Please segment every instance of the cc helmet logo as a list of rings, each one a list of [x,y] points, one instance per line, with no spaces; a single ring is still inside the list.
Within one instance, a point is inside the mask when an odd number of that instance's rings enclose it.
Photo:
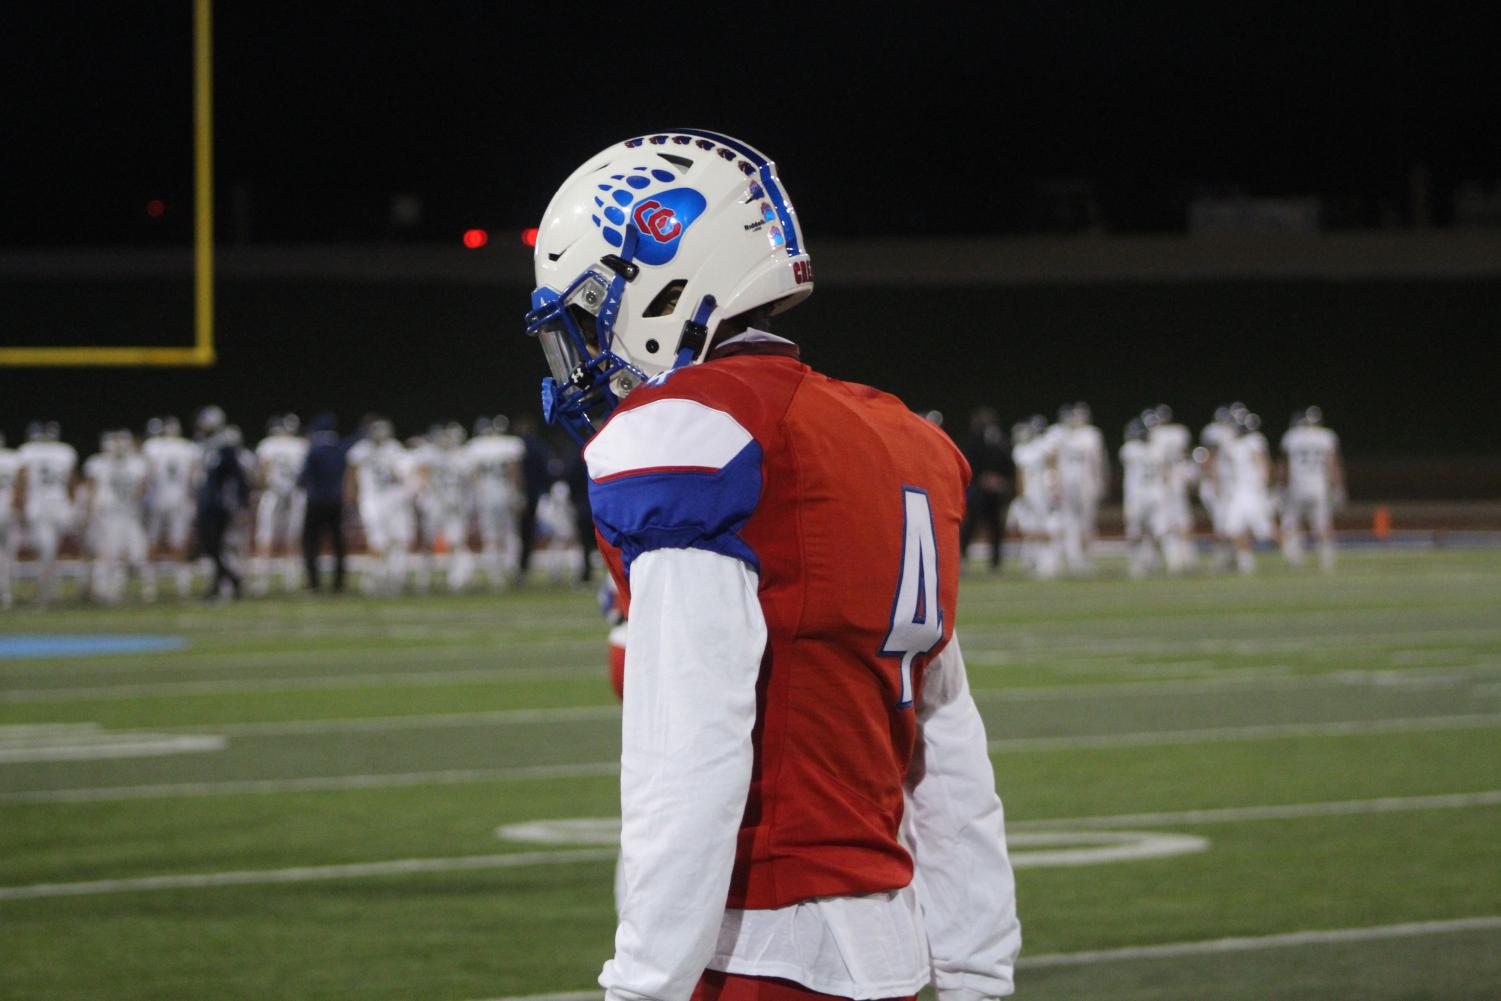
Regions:
[[[632,214],[637,229],[642,233],[661,243],[669,242],[681,234],[683,227],[672,210],[664,207],[655,199],[647,199],[637,205]]]

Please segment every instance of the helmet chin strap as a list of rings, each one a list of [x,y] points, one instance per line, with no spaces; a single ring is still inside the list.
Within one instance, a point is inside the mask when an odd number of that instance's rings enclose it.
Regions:
[[[639,243],[639,232],[633,223],[627,223],[620,255],[606,255],[601,261],[614,272],[602,306],[596,318],[596,330],[601,351],[610,351],[613,340],[613,328],[627,284],[637,276],[639,269],[633,262]]]
[[[707,322],[717,304],[715,297],[706,294],[701,300],[692,318],[685,323],[672,369],[676,369],[691,364],[704,349],[708,337]]]

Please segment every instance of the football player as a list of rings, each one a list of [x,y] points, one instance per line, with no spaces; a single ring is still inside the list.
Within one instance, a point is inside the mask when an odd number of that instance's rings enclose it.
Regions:
[[[28,427],[27,440],[17,451],[21,466],[20,488],[28,538],[39,564],[37,598],[44,606],[57,598],[57,557],[60,544],[73,522],[74,510],[72,500],[77,478],[77,452],[72,446],[60,440],[60,427],[55,421],[35,422]]]
[[[153,559],[168,561],[173,569],[176,593],[180,596],[188,595],[191,585],[192,568],[189,545],[194,516],[195,475],[200,471],[201,451],[199,446],[183,437],[180,421],[171,416],[151,419],[147,426],[147,436],[141,450],[147,467],[146,522],[147,543]]]
[[[471,472],[469,458],[464,448],[466,436],[462,425],[452,422],[432,431],[425,455],[426,471],[423,479],[424,497],[423,517],[428,535],[424,547],[433,554],[446,550],[448,554],[446,584],[450,591],[461,591],[468,585],[474,570],[474,557],[469,545],[469,518]]]
[[[414,535],[414,511],[408,476],[410,455],[395,437],[391,421],[378,418],[369,424],[368,436],[350,450],[348,459],[357,507],[365,535],[367,551],[372,568],[365,578],[364,587],[368,593],[398,594],[404,588],[407,575],[407,555]]]
[[[19,515],[16,506],[16,488],[20,473],[21,463],[17,452],[7,448],[4,434],[0,431],[0,610],[9,610],[14,602],[13,587],[20,532]]]
[[[1234,546],[1237,569],[1245,575],[1255,571],[1253,543],[1270,541],[1273,532],[1272,521],[1273,506],[1270,491],[1270,460],[1268,443],[1260,431],[1260,417],[1248,411],[1238,423],[1236,436],[1221,447],[1219,460],[1227,466],[1220,481],[1227,489],[1223,495],[1225,508],[1222,530]]]
[[[1039,416],[1017,424],[1012,428],[1012,459],[1016,472],[1018,495],[1008,514],[1008,521],[1022,537],[1021,556],[1023,564],[1037,577],[1047,580],[1058,575],[1062,560],[1060,540],[1061,531],[1053,453],[1046,437],[1046,425]]]
[[[1063,407],[1060,411],[1059,431],[1055,443],[1064,554],[1068,567],[1075,572],[1090,572],[1093,568],[1093,547],[1097,533],[1097,511],[1108,481],[1108,470],[1103,437],[1098,428],[1091,424],[1091,412],[1087,403],[1079,402]]]
[[[273,565],[280,564],[285,591],[297,588],[299,569],[294,553],[301,538],[307,497],[298,484],[308,450],[308,440],[300,435],[300,421],[295,414],[273,417],[268,421],[267,434],[256,447],[255,453],[261,490],[256,509],[255,558],[252,590],[260,595],[268,592]]]
[[[1145,423],[1138,417],[1131,420],[1125,428],[1123,445],[1119,454],[1122,465],[1123,487],[1123,512],[1129,557],[1129,573],[1134,577],[1144,576],[1162,563],[1170,564],[1174,558],[1171,540],[1172,530],[1168,501],[1168,465],[1162,452],[1150,443]]]
[[[148,559],[143,505],[148,477],[146,460],[136,451],[130,431],[121,429],[106,431],[101,435],[100,451],[84,462],[84,476],[87,495],[89,548],[94,556],[91,593],[107,603],[117,603],[124,597],[128,573],[133,572],[140,578],[142,599],[149,602],[155,599],[155,577]]]
[[[1165,516],[1170,530],[1166,543],[1169,552],[1166,562],[1171,572],[1177,572],[1193,562],[1193,516],[1190,498],[1191,489],[1197,470],[1190,456],[1192,436],[1187,427],[1175,421],[1172,408],[1164,402],[1144,415],[1150,443],[1165,463]]]
[[[1319,407],[1311,406],[1294,417],[1293,425],[1281,440],[1280,448],[1286,459],[1286,474],[1281,526],[1284,557],[1292,564],[1301,565],[1303,561],[1302,530],[1304,523],[1318,540],[1321,566],[1325,572],[1334,570],[1335,556],[1332,509],[1344,500],[1344,473],[1340,459],[1337,435],[1323,424],[1323,414]]]
[[[771,163],[751,147],[719,134],[684,130],[622,142],[589,159],[556,193],[540,225],[529,332],[540,338],[553,374],[544,384],[544,413],[588,442],[589,491],[603,550],[628,611],[621,764],[623,884],[614,954],[599,978],[609,998],[758,998],[913,996],[935,970],[940,997],[992,997],[1010,993],[1019,936],[1001,802],[953,628],[967,465],[949,438],[889,394],[822,376],[800,363],[796,345],[768,331],[772,317],[810,294],[813,276],[796,216]]]
[[[482,548],[481,564],[492,588],[501,588],[516,579],[521,561],[521,544],[516,517],[524,503],[522,470],[525,448],[522,438],[509,434],[509,421],[505,416],[480,417],[475,423],[474,436],[464,448],[464,458],[468,469]]]
[[[242,525],[250,500],[250,485],[255,469],[254,455],[243,447],[243,436],[238,426],[228,424],[224,410],[211,404],[201,409],[195,418],[195,435],[201,447],[200,469],[197,475],[197,531],[200,552],[209,559],[213,570],[210,582],[203,596],[205,601],[218,601],[227,594],[237,600],[241,597],[243,580],[240,566]]]

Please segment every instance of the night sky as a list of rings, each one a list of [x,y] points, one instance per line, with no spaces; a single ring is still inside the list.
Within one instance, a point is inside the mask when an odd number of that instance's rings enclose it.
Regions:
[[[467,225],[514,229],[535,223],[556,184],[587,156],[617,139],[675,125],[706,127],[743,137],[774,157],[811,234],[1026,232],[1060,226],[1046,192],[1083,181],[1093,192],[1108,231],[1180,230],[1187,200],[1200,190],[1325,197],[1332,226],[1403,220],[1414,164],[1427,168],[1435,221],[1445,222],[1455,183],[1501,178],[1501,141],[1493,117],[1501,94],[1500,21],[1473,3],[1070,3],[914,4],[895,14],[871,4],[748,4],[278,3],[216,3],[217,174],[220,239],[266,243],[454,238]],[[0,155],[5,177],[0,246],[188,242],[191,218],[191,4],[20,0],[0,7]],[[402,192],[422,198],[422,221],[403,230],[390,222],[391,197]],[[167,212],[153,221],[144,206],[159,197]]]

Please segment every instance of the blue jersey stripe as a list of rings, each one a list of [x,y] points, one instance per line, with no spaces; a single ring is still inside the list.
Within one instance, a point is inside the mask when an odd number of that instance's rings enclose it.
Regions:
[[[762,449],[753,440],[719,470],[663,470],[621,475],[589,482],[589,496],[594,518],[602,537],[621,552],[627,575],[632,561],[642,553],[665,548],[695,548],[719,553],[741,560],[759,572],[759,559],[739,534],[757,506],[762,488]]]

